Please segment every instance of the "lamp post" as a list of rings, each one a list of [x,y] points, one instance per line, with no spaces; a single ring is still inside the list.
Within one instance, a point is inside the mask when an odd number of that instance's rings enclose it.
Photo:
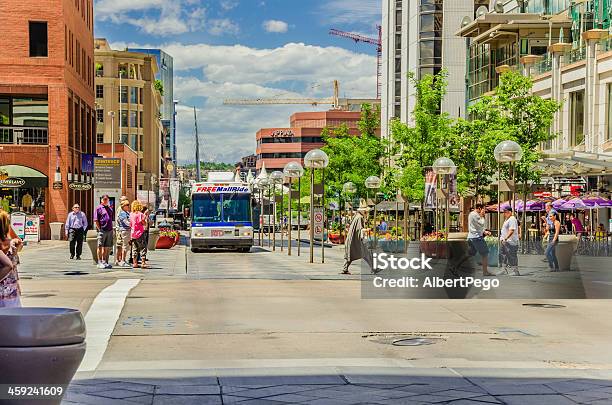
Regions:
[[[445,197],[444,214],[444,225],[446,230],[446,234],[447,240],[450,227],[450,215],[449,198],[450,188],[448,176],[456,172],[456,166],[450,158],[442,157],[437,159],[436,159],[433,165],[433,170],[436,175],[440,178],[440,176],[444,176],[445,189],[441,188],[443,193]],[[440,180],[436,183],[438,183],[442,186]]]
[[[261,191],[262,199],[261,198],[262,203],[261,228],[261,232],[264,232],[265,226],[266,209],[265,208],[265,191],[268,190],[268,210],[269,212],[270,192],[270,186],[268,178],[259,178],[259,186]],[[270,239],[270,234],[268,231],[268,248],[271,244]],[[262,235],[262,247],[263,245],[263,233]]]
[[[115,145],[114,126],[115,112],[113,111],[109,111],[108,114],[111,119],[111,157],[115,158]]]
[[[300,163],[296,162],[289,162],[284,169],[284,173],[285,177],[289,178],[289,195],[288,202],[289,200],[288,217],[288,256],[291,256],[292,250],[292,187],[292,183],[294,178],[300,178],[303,174],[304,170]],[[299,211],[298,214],[298,231],[300,226],[299,222]],[[298,247],[300,242],[298,237]]]
[[[323,223],[325,220],[325,203],[324,170],[329,164],[329,158],[325,152],[319,149],[314,149],[307,153],[304,159],[305,166],[310,169],[310,247],[310,263],[314,263],[314,182],[315,178],[314,173],[314,169],[322,169],[322,187]],[[324,232],[322,228],[322,262],[324,264]]]
[[[501,163],[508,163],[510,168],[511,182],[507,185],[509,186],[507,191],[511,191],[511,206],[514,212],[516,207],[515,198],[515,187],[514,183],[515,179],[515,172],[514,167],[515,163],[521,160],[523,153],[522,147],[514,141],[507,140],[499,143],[494,150],[494,156],[498,164],[498,246],[499,244],[499,235],[501,231]]]
[[[381,179],[377,176],[369,176],[365,181],[365,187],[370,190],[375,190],[380,189],[381,183]],[[374,214],[373,218],[374,240],[374,246],[376,249],[377,243],[377,235],[376,222],[377,210],[376,206],[377,202],[377,195],[376,191],[374,191]]]
[[[274,197],[272,213],[273,211],[273,251],[277,250],[276,249],[276,191],[277,185],[281,184],[281,189],[282,191],[283,178],[284,176],[282,172],[279,171],[275,171],[271,173],[269,180],[270,180],[270,187],[273,191],[273,199]],[[281,228],[281,234],[282,232],[282,226]]]

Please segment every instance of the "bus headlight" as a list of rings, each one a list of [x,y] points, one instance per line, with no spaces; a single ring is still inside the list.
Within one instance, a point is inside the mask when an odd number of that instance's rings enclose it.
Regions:
[[[246,231],[241,235],[250,237],[252,235],[251,232],[252,231]]]
[[[196,237],[202,237],[205,235],[201,232],[198,232],[193,235]]]

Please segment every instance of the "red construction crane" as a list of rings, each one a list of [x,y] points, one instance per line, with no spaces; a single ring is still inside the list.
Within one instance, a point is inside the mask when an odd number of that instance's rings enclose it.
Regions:
[[[381,95],[382,64],[382,27],[377,25],[378,35],[378,39],[374,38],[367,37],[362,35],[349,32],[342,31],[335,29],[331,29],[329,32],[330,35],[333,35],[351,39],[357,43],[361,42],[377,46],[377,99],[380,99]]]

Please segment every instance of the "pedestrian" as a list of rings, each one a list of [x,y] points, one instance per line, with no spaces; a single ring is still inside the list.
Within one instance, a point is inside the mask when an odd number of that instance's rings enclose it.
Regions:
[[[147,268],[146,263],[146,258],[145,229],[148,220],[142,211],[142,204],[137,200],[133,200],[131,207],[130,222],[132,246],[132,268],[138,268],[138,255],[140,255],[141,261],[141,268],[143,269]]]
[[[572,227],[571,228],[574,234],[580,239],[585,232],[585,228],[580,220],[576,215],[572,214],[571,213],[570,218],[570,219]]]
[[[510,269],[514,275],[519,276],[518,263],[519,235],[519,225],[511,207],[506,207],[504,210],[504,216],[505,220],[502,227],[500,238],[500,266],[504,266],[502,271],[497,275],[504,274],[509,274]]]
[[[549,226],[547,230],[547,234],[545,236],[548,240],[548,245],[545,252],[546,257],[549,265],[550,271],[554,272],[558,272],[560,270],[558,260],[556,254],[556,249],[560,232],[561,224],[558,218],[558,213],[554,210],[550,210],[549,214]]]
[[[486,236],[490,236],[491,232],[485,229],[485,218],[486,210],[484,204],[478,203],[468,217],[468,242],[470,251],[470,255],[474,255],[477,251],[481,257],[483,276],[492,276],[496,275],[488,271],[488,259],[489,249],[484,238]]]
[[[102,196],[100,205],[95,209],[93,218],[97,232],[97,255],[98,263],[97,267],[100,269],[109,269],[113,267],[108,262],[110,249],[113,247],[113,211],[109,204],[110,200],[109,196],[105,194]]]
[[[340,274],[351,274],[349,268],[352,262],[356,260],[363,259],[371,265],[371,260],[369,260],[369,252],[364,243],[364,240],[367,229],[365,229],[365,224],[367,213],[369,212],[369,208],[363,198],[360,202],[359,208],[354,212],[345,243],[345,250],[343,270]]]
[[[130,204],[127,199],[120,202],[120,211],[117,220],[117,241],[116,246],[117,252],[116,257],[117,265],[123,267],[131,265],[129,263],[131,255],[130,248],[131,236],[130,213]]]
[[[5,211],[0,209],[0,308],[7,307],[20,307],[21,303],[20,299],[21,291],[19,284],[18,268],[19,260],[18,254],[23,245],[21,240],[17,236],[10,226],[10,215]]]
[[[82,250],[84,237],[88,228],[88,223],[86,215],[80,210],[80,204],[73,204],[72,211],[68,214],[65,225],[65,234],[69,242],[70,255],[70,259],[72,259],[81,260]]]
[[[144,239],[144,245],[145,253],[149,253],[148,252],[148,245],[151,225],[150,214],[149,208],[147,206],[143,206],[141,210],[146,220],[145,226]],[[141,264],[143,260],[142,258],[141,258],[140,259]],[[145,255],[145,262],[146,260],[146,254]]]

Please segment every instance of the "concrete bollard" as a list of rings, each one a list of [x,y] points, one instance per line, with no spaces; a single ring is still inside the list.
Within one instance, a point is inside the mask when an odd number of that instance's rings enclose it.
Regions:
[[[80,311],[74,309],[25,307],[23,308],[0,308],[0,373],[2,384],[19,386],[38,385],[62,386],[62,393],[45,399],[35,398],[15,400],[0,400],[0,404],[9,403],[28,405],[59,405],[85,354],[86,346],[85,340],[86,332],[84,319]]]
[[[559,235],[557,244],[555,248],[556,255],[559,263],[559,267],[560,271],[571,271],[572,260],[577,249],[578,242],[578,238],[574,235]]]
[[[90,250],[94,264],[98,264],[97,251],[97,231],[95,230],[88,230],[86,235],[86,239],[85,241]]]

